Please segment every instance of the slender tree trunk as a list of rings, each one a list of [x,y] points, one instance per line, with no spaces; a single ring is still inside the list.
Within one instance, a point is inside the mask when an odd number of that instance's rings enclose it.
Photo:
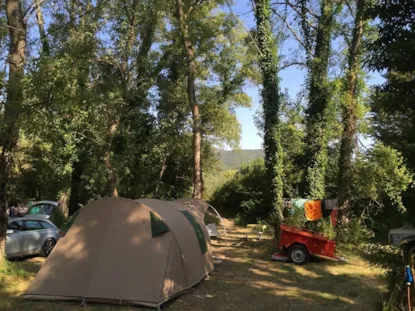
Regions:
[[[167,167],[166,163],[168,154],[166,154],[163,159],[162,166],[160,172],[158,181],[156,186],[155,193],[155,197],[157,197],[157,196],[162,179],[162,178]]]
[[[199,199],[203,199],[203,181],[202,174],[201,151],[202,138],[200,113],[196,95],[195,81],[196,63],[194,49],[189,33],[187,17],[184,12],[182,0],[176,0],[178,21],[179,21],[181,37],[183,42],[186,53],[187,67],[187,95],[193,118],[193,139],[192,143],[194,168],[193,169],[193,197]]]
[[[60,194],[58,201],[60,203],[59,207],[63,215],[67,218],[68,218],[69,214],[69,192],[70,194],[69,190],[70,189],[66,190]]]
[[[7,224],[7,189],[8,169],[11,163],[10,156],[18,141],[18,120],[21,112],[22,106],[23,93],[21,80],[24,74],[24,68],[26,44],[26,26],[24,22],[20,0],[6,0],[6,12],[9,29],[10,40],[9,51],[9,70],[8,72],[9,76],[6,89],[7,93],[6,104],[4,110],[4,122],[0,126],[0,225],[0,247],[4,246],[4,242],[6,234]],[[4,253],[2,248],[0,253]],[[0,260],[3,260],[3,255]]]
[[[115,169],[112,164],[111,161],[111,148],[113,139],[117,130],[118,125],[119,123],[119,119],[117,118],[110,126],[109,130],[108,131],[107,140],[108,146],[106,152],[105,150],[104,158],[104,162],[107,169],[108,175],[108,191],[110,196],[113,197],[118,197],[117,181],[117,177]]]
[[[6,167],[7,167],[5,155],[3,151],[0,156],[0,267],[5,257],[5,242],[7,226],[8,221],[7,208],[8,208],[7,201],[6,190],[7,192],[7,180]]]
[[[266,172],[270,187],[272,196],[271,200],[274,211],[273,220],[276,239],[279,240],[280,226],[283,221],[282,205],[283,189],[283,168],[282,164],[283,156],[282,148],[280,138],[280,127],[279,112],[280,106],[279,85],[277,73],[278,63],[277,46],[272,33],[270,14],[271,10],[269,0],[255,0],[256,7],[255,14],[257,28],[258,44],[261,52],[260,59],[260,66],[263,82],[262,98],[263,102],[264,124],[264,138],[265,160]]]
[[[36,17],[38,25],[39,33],[41,39],[43,52],[47,55],[51,54],[50,53],[50,50],[49,45],[44,26],[44,20],[41,8],[41,4],[40,0],[36,0]]]
[[[330,49],[332,29],[334,24],[334,5],[332,0],[322,0],[321,5],[321,15],[319,19],[316,40],[314,55],[313,59],[309,61],[309,105],[307,111],[307,119],[305,167],[306,171],[305,189],[304,191],[307,196],[318,199],[325,197],[325,178],[327,166],[327,113],[330,97],[328,85],[328,67],[331,48]]]
[[[80,209],[79,204],[81,201],[82,179],[83,169],[82,163],[81,161],[77,161],[73,163],[73,167],[71,175],[71,185],[69,203],[69,216],[73,215],[73,214]]]
[[[339,206],[348,206],[348,197],[350,194],[350,190],[352,179],[352,156],[355,148],[355,144],[357,128],[357,115],[358,95],[356,90],[358,82],[358,76],[361,65],[360,62],[360,58],[363,34],[365,25],[364,14],[365,5],[364,0],[357,0],[357,7],[352,42],[349,51],[348,70],[345,94],[345,101],[343,104],[343,135],[341,144],[340,165],[340,171],[338,184],[339,200]]]

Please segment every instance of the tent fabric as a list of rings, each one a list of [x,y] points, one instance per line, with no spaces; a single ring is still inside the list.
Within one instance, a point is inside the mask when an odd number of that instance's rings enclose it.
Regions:
[[[210,240],[202,218],[203,208],[194,208],[179,201],[170,202],[151,199],[132,200],[123,198],[108,198],[95,201],[82,208],[65,237],[61,238],[53,251],[47,259],[24,296],[30,299],[71,300],[103,302],[110,302],[118,304],[134,304],[152,307],[156,307],[200,282],[214,268]],[[207,251],[202,254],[196,231],[181,211],[189,212],[201,228],[206,242]],[[159,220],[164,225],[156,230],[163,229],[160,234],[153,236],[152,222],[160,225]]]

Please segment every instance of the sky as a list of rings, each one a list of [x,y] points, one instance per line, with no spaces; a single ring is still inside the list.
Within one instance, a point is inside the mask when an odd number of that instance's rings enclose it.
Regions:
[[[258,149],[262,148],[262,139],[258,134],[258,130],[254,123],[254,116],[260,104],[260,99],[259,88],[254,86],[249,86],[244,90],[252,99],[252,108],[236,108],[236,115],[242,127],[242,132],[240,146],[241,149]],[[293,66],[285,69],[279,72],[280,83],[280,87],[282,90],[287,89],[290,97],[295,98],[301,89],[305,79],[306,71],[302,69]],[[251,6],[248,0],[236,0],[236,2],[232,8],[233,13],[239,16],[240,20],[243,21],[247,28],[251,28],[255,27],[255,21]],[[287,40],[278,54],[288,56],[296,51],[299,48],[294,40]],[[370,85],[380,84],[383,82],[383,78],[377,73],[371,73],[367,83]],[[371,139],[363,137],[362,139],[364,144],[371,145]]]

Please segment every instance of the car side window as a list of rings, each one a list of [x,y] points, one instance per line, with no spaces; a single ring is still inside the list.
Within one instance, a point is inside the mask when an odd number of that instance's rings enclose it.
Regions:
[[[40,221],[41,224],[44,229],[54,229],[54,227],[49,223],[44,221]]]
[[[17,231],[22,231],[23,229],[23,223],[20,221],[17,221],[9,223],[7,229]]]
[[[26,232],[27,231],[36,230],[43,229],[43,228],[39,222],[37,221],[32,220],[29,220],[25,221]]]

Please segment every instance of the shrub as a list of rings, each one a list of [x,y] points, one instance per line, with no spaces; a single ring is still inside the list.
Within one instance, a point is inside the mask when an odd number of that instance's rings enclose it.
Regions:
[[[210,202],[215,207],[226,217],[233,217],[237,223],[244,225],[251,223],[256,223],[258,218],[265,219],[269,218],[272,208],[269,197],[270,195],[269,187],[265,178],[265,169],[263,159],[258,159],[241,167],[237,173],[213,194]]]
[[[340,220],[338,227],[336,229],[336,240],[339,246],[347,249],[351,250],[355,249],[363,244],[368,242],[374,235],[373,231],[366,226],[361,219],[353,218],[349,219],[344,217],[344,218]]]
[[[52,214],[51,213],[50,219],[58,228],[62,229],[66,221],[66,217],[65,216],[60,209],[55,209]]]

